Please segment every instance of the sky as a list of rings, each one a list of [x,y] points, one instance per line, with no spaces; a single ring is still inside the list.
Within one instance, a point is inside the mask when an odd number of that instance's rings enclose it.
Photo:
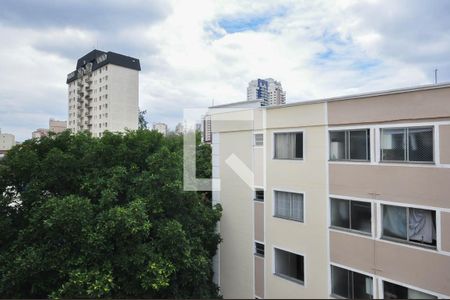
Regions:
[[[198,108],[246,100],[246,87],[252,79],[271,77],[281,82],[287,94],[287,103],[389,89],[434,83],[434,69],[438,68],[438,82],[450,82],[450,0],[261,0],[98,0],[2,0],[0,6],[0,127],[3,132],[15,134],[18,141],[28,140],[35,129],[48,127],[49,118],[67,120],[67,96],[66,75],[75,69],[77,59],[95,48],[105,51],[111,51],[139,58],[142,68],[140,75],[140,110],[147,110],[148,123],[165,122],[172,128],[183,119],[183,108]]]

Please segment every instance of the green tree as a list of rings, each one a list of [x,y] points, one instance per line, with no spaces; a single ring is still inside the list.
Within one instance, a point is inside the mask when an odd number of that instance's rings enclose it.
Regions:
[[[147,115],[147,110],[142,110],[144,111],[139,110],[138,121],[138,128],[141,129],[148,129],[148,123],[146,119],[145,118],[146,113]]]
[[[212,207],[209,193],[183,191],[182,137],[176,136],[164,137],[155,131],[139,130],[122,134],[105,133],[102,138],[96,139],[85,133],[73,135],[68,132],[46,138],[29,140],[13,148],[0,163],[0,270],[0,297],[13,298],[97,298],[102,297],[125,298],[210,298],[218,296],[218,288],[212,281],[212,260],[221,238],[214,230],[221,214],[220,206]],[[199,173],[204,177],[211,176],[211,151],[209,145],[198,145]]]

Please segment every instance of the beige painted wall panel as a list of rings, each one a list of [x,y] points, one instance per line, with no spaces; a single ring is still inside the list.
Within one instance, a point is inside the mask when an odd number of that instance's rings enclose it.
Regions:
[[[442,238],[441,244],[442,250],[450,252],[450,213],[445,212],[441,212],[441,240]]]
[[[325,103],[319,103],[317,104],[284,107],[267,109],[267,128],[279,128],[296,127],[309,126],[324,125],[326,117],[325,108]]]
[[[440,159],[441,163],[450,164],[450,125],[442,125],[440,126],[439,127],[440,149]]]
[[[328,282],[328,259],[327,226],[326,213],[327,209],[326,166],[325,158],[326,129],[322,126],[304,128],[304,151],[305,157],[304,161],[280,160],[272,159],[272,155],[268,155],[266,162],[267,166],[267,185],[265,206],[266,228],[266,280],[266,297],[277,298],[328,298],[327,288]],[[305,264],[305,286],[296,283],[279,277],[273,274],[273,247],[278,247],[296,253],[304,254]],[[303,223],[273,217],[273,189],[303,192],[305,196],[304,201],[305,210]],[[267,151],[271,150],[273,130],[270,130],[268,136]]]
[[[249,130],[253,129],[254,120],[253,111],[248,109],[243,110],[219,113],[212,111],[211,120],[212,132],[242,131]]]
[[[249,168],[251,168],[252,162],[252,145],[251,132],[236,132],[234,133],[220,133],[220,169],[221,187],[220,196],[223,212],[220,224],[220,229],[223,240],[220,246],[220,287],[224,298],[254,298],[253,267],[253,238],[254,230],[252,216],[254,212],[253,197],[253,189],[239,179],[235,173],[224,161],[233,153]],[[237,143],[242,147],[234,147]]]
[[[254,276],[255,280],[255,295],[261,298],[265,298],[264,291],[264,258],[256,256],[255,256],[254,260],[255,270]]]
[[[377,199],[387,200],[397,202],[425,205],[439,207],[450,208],[450,203],[449,199],[450,191],[450,168],[392,166],[386,165],[382,166],[349,164],[337,164],[329,163],[330,194],[370,198],[374,197],[369,193],[377,193]]]
[[[254,182],[255,186],[260,186],[260,187],[264,186],[264,177],[263,156],[263,148],[261,147],[254,147],[253,149],[254,153],[253,168],[254,178]]]
[[[371,239],[343,233],[330,231],[330,257],[331,261],[370,273],[374,273],[382,277],[446,295],[450,295],[450,257],[418,248],[407,247],[403,245],[391,243],[383,241],[375,241]]]
[[[395,120],[409,120],[431,118],[445,118],[450,116],[450,88],[440,88],[442,89],[427,90],[365,98],[329,102],[328,109],[328,119],[330,125],[362,123],[373,123],[390,121]]]
[[[254,204],[254,220],[255,234],[254,232],[255,240],[259,241],[264,242],[264,203],[262,202],[255,201]]]
[[[262,130],[263,128],[263,119],[264,109],[260,108],[262,109],[255,109],[254,112],[254,129],[257,130]]]

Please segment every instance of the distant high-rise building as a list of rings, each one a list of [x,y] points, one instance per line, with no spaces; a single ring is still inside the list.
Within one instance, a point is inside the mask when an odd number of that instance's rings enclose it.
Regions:
[[[139,77],[140,65],[139,59],[111,52],[105,52],[98,50],[94,50],[77,60],[76,70],[67,75],[68,93],[68,128],[74,132],[87,131],[91,132],[93,136],[100,137],[107,130],[113,132],[122,132],[128,129],[134,130],[138,128]]]
[[[261,101],[262,106],[286,104],[286,93],[283,91],[281,83],[271,78],[265,79],[259,79],[250,81],[247,90],[247,101],[254,101],[256,100]]]
[[[163,123],[154,123],[153,126],[153,130],[157,131],[165,136],[167,135],[168,129],[167,124]]]

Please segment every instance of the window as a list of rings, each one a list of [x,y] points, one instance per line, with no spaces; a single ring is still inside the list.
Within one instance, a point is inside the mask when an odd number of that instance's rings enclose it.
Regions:
[[[434,248],[436,245],[436,215],[435,211],[422,209],[387,205],[382,205],[383,218],[382,222],[383,230],[382,234],[383,238],[388,238],[405,241],[409,243],[417,244],[425,246],[430,246]]]
[[[254,134],[254,146],[263,146],[263,134]]]
[[[255,192],[255,197],[254,199],[255,201],[259,201],[264,202],[264,190],[260,189],[256,189]]]
[[[259,256],[264,257],[264,254],[265,248],[264,244],[256,242],[255,243],[255,255]]]
[[[433,127],[414,127],[410,128],[397,128],[381,129],[381,160],[384,161],[419,162],[433,162]]]
[[[330,160],[353,160],[366,161],[370,160],[370,129],[365,129],[363,130],[356,130],[334,131],[330,131]]]
[[[280,276],[297,282],[303,284],[304,282],[304,257],[296,254],[279,249],[275,249],[275,274]]]
[[[332,294],[341,297],[352,299],[373,299],[373,278],[360,273],[355,272],[351,271],[335,266],[331,265],[331,278]]]
[[[384,299],[437,299],[437,297],[436,296],[425,293],[412,289],[392,283],[384,281],[383,280]]]
[[[303,132],[294,132],[292,133],[274,133],[274,142],[275,146],[274,151],[274,159],[303,159]]]
[[[277,217],[288,219],[296,221],[303,222],[304,220],[303,206],[304,198],[303,194],[278,191],[275,191],[275,212],[274,216]]]
[[[338,227],[367,233],[371,234],[371,203],[367,202],[356,201],[350,200],[336,199],[332,198],[330,207],[331,207],[331,225],[334,227]]]

